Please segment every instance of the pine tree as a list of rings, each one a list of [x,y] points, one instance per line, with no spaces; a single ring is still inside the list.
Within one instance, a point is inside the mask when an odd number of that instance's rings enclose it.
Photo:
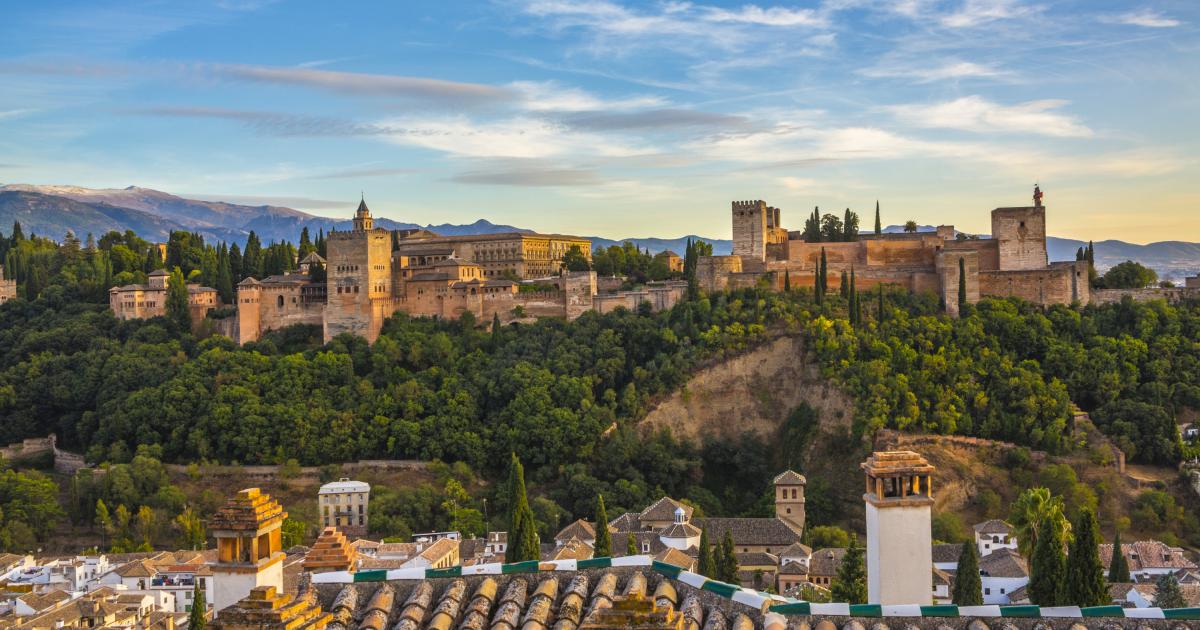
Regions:
[[[963,316],[966,312],[967,308],[967,286],[965,274],[965,260],[960,255],[959,260],[958,297],[957,303],[959,316]]]
[[[1079,606],[1096,606],[1108,604],[1109,599],[1099,554],[1098,525],[1094,514],[1090,508],[1084,507],[1079,511],[1076,521],[1071,528],[1074,536],[1067,559],[1067,604]]]
[[[204,630],[207,624],[206,613],[207,604],[204,590],[200,588],[199,581],[197,581],[194,587],[192,602],[188,618],[188,630]]]
[[[315,247],[312,243],[307,225],[302,228],[299,245],[298,253],[300,258],[302,259],[310,253],[315,251]]]
[[[608,520],[606,514],[604,502],[602,495],[598,495],[595,516],[595,530],[594,557],[612,557],[612,544],[611,535],[608,529]]]
[[[717,567],[719,573],[718,580],[729,584],[739,584],[738,573],[739,567],[731,532],[727,530],[721,545],[720,561]]]
[[[154,271],[165,268],[160,249],[158,245],[152,244],[147,253],[146,264],[142,271],[148,274]]]
[[[189,297],[187,285],[182,272],[179,267],[175,267],[168,280],[167,294],[165,300],[165,306],[167,318],[172,321],[181,332],[189,332],[191,328],[191,316],[189,306]]]
[[[1030,564],[1030,579],[1028,591],[1031,601],[1040,606],[1056,606],[1069,604],[1066,580],[1066,559],[1064,553],[1064,541],[1062,528],[1050,526],[1040,527],[1035,548]]]
[[[843,270],[841,274],[839,291],[842,298],[849,300],[849,280],[847,271]]]
[[[853,242],[858,240],[859,223],[859,219],[858,215],[847,208],[844,215],[842,240],[845,242]]]
[[[833,601],[840,603],[857,604],[866,603],[868,596],[864,563],[864,553],[862,547],[858,544],[857,534],[852,534],[850,545],[847,549],[831,587],[831,596]]]
[[[632,532],[627,534],[626,541],[626,555],[631,556],[640,554],[639,552],[636,538]]]
[[[1113,552],[1109,567],[1108,578],[1108,582],[1112,584],[1119,583],[1127,583],[1132,582],[1127,560],[1123,554],[1119,529],[1114,536],[1113,547]]]
[[[507,542],[505,561],[510,563],[540,559],[540,552],[533,515],[528,503],[522,465],[514,452],[511,458],[508,486],[508,510],[509,510]]]
[[[874,230],[876,235],[881,235],[882,232],[879,201],[877,200],[876,204],[875,223]]]
[[[710,547],[706,529],[702,529],[699,543],[697,572],[702,575],[711,579],[715,576],[714,565],[713,551]]]
[[[824,296],[821,289],[820,266],[818,262],[817,267],[814,273],[814,298],[817,305],[822,305]]]
[[[1172,572],[1159,577],[1156,583],[1156,593],[1154,599],[1155,606],[1161,609],[1169,609],[1186,608],[1188,605],[1183,595],[1177,578]]]
[[[974,541],[967,541],[962,544],[962,549],[959,556],[955,577],[952,599],[953,603],[960,606],[977,606],[983,604],[978,552]]]

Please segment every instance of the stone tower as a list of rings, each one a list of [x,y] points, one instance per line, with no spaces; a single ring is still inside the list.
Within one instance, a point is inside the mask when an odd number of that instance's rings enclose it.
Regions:
[[[368,208],[365,203],[365,196],[360,202],[353,221],[353,230],[356,232],[367,232],[373,230],[373,219]]]
[[[999,249],[999,271],[1019,270],[1043,269],[1048,266],[1046,236],[1046,208],[1041,202],[1041,189],[1035,189],[1035,206],[999,208],[994,209],[991,216],[992,238],[998,241]]]
[[[334,231],[327,234],[327,304],[324,322],[324,340],[328,341],[344,332],[361,336],[372,342],[377,338],[383,319],[392,313],[388,305],[393,297],[392,240],[390,230],[374,227],[372,216],[364,200],[356,210],[352,231]]]
[[[208,525],[210,533],[217,541],[217,561],[211,565],[214,584],[213,608],[215,612],[236,604],[256,588],[270,586],[279,592],[283,592],[283,575],[282,566],[284,558],[281,542],[281,525],[288,515],[277,502],[257,488],[243,489],[211,518]]]
[[[787,470],[774,478],[773,483],[775,490],[775,509],[776,517],[780,519],[799,535],[803,534],[805,522],[805,491],[806,481],[805,477],[791,470]]]
[[[262,284],[251,276],[239,282],[237,286],[236,300],[237,304],[237,341],[239,345],[258,340],[261,335],[261,314]]]
[[[876,452],[861,466],[865,473],[866,489],[864,496],[866,508],[867,542],[866,546],[868,594],[868,603],[886,605],[909,604],[927,605],[931,600],[930,573],[932,564],[931,517],[932,497],[931,480],[934,467],[918,454],[910,451]]]
[[[764,201],[759,200],[732,202],[732,209],[733,255],[740,256],[746,259],[765,261],[767,236],[770,219],[770,210]]]

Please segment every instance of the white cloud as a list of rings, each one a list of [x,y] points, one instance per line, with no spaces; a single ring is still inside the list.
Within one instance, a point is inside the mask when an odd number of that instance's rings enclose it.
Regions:
[[[818,185],[817,180],[805,178],[800,178],[792,176],[786,176],[778,178],[778,183],[789,190],[796,191],[810,190]]]
[[[927,83],[943,80],[974,78],[991,78],[1007,76],[1011,73],[989,66],[967,61],[952,61],[938,66],[914,65],[910,66],[894,65],[878,66],[859,70],[858,74],[874,78],[905,78],[914,79],[921,83]]]
[[[604,157],[621,157],[642,154],[648,151],[595,134],[572,132],[559,125],[532,118],[519,117],[489,122],[478,122],[459,116],[433,119],[413,119],[397,118],[384,121],[376,125],[390,131],[382,137],[394,143],[427,148],[456,156],[498,158],[552,158],[576,154],[581,152]]]
[[[939,20],[942,25],[951,28],[967,28],[977,26],[997,20],[1025,17],[1040,12],[1040,8],[1021,4],[1018,0],[965,0],[960,9],[952,13],[944,15]]]
[[[969,96],[941,103],[895,106],[888,108],[900,121],[917,127],[953,129],[976,132],[1003,132],[1026,133],[1058,137],[1088,137],[1094,135],[1091,130],[1074,117],[1054,111],[1066,105],[1067,101],[1051,99],[1031,101],[1009,106],[1001,105],[987,100],[979,96]]]
[[[1179,20],[1167,17],[1151,9],[1144,9],[1140,11],[1133,11],[1121,14],[1100,16],[1099,20],[1105,23],[1131,25],[1152,28],[1167,28],[1180,26],[1184,23]]]
[[[734,10],[719,8],[705,8],[703,19],[715,22],[731,22],[783,27],[792,26],[827,26],[827,20],[812,9],[791,9],[780,7],[773,7],[763,8],[756,5],[745,5],[738,9]]]
[[[529,111],[549,111],[576,112],[606,110],[624,110],[654,107],[660,107],[666,104],[666,100],[658,96],[648,95],[606,100],[579,88],[568,87],[552,81],[537,82],[533,81],[519,81],[510,84],[510,88],[520,94],[523,100],[522,107]]]

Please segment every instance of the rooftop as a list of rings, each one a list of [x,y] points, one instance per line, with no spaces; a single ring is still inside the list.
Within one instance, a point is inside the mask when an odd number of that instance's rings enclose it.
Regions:
[[[256,488],[248,488],[240,491],[212,516],[208,524],[209,531],[256,531],[277,524],[282,524],[287,515],[278,502]]]

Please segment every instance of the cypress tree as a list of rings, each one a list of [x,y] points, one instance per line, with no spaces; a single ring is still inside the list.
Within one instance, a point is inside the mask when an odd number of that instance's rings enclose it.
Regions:
[[[189,621],[188,626],[189,630],[202,630],[206,627],[207,621],[205,614],[207,606],[205,594],[204,590],[200,588],[198,580],[194,587],[192,602],[188,618]]]
[[[849,280],[847,271],[843,270],[841,273],[840,284],[839,290],[840,294],[843,299],[849,299]]]
[[[877,200],[876,204],[875,223],[874,230],[876,235],[881,235],[882,231],[880,214],[880,210],[879,201]]]
[[[714,578],[714,565],[713,552],[709,545],[708,541],[707,530],[702,528],[699,544],[698,555],[698,564],[697,569],[699,574],[709,578]]]
[[[299,245],[299,254],[301,259],[311,252],[315,250],[310,237],[309,231],[307,226],[302,228]]]
[[[965,262],[964,258],[960,256],[959,260],[958,297],[958,310],[960,317],[965,313],[967,306],[967,287],[965,275]]]
[[[1067,559],[1067,582],[1068,596],[1067,603],[1081,607],[1104,605],[1110,603],[1098,550],[1098,525],[1094,514],[1091,509],[1085,507],[1080,510],[1072,529],[1074,536]]]
[[[626,555],[632,556],[639,554],[636,538],[632,532],[627,534],[626,541]]]
[[[1039,527],[1039,534],[1030,565],[1030,579],[1028,590],[1032,602],[1040,606],[1056,606],[1068,604],[1067,578],[1063,534],[1060,527]]]
[[[853,266],[850,271],[850,282],[849,293],[850,297],[849,310],[850,323],[856,327],[861,321],[861,317],[858,293],[856,287],[855,271]]]
[[[607,524],[608,520],[606,514],[604,501],[602,495],[598,495],[595,516],[595,532],[594,557],[612,557],[612,542],[610,533]]]
[[[1188,605],[1181,591],[1178,580],[1172,572],[1159,577],[1156,583],[1156,592],[1154,600],[1155,606],[1161,609],[1169,609],[1186,608]]]
[[[253,277],[260,278],[263,274],[263,256],[261,242],[255,232],[251,231],[248,236],[245,249],[242,256],[242,267],[243,279],[247,277]]]
[[[738,584],[738,571],[739,567],[735,552],[734,543],[732,537],[731,532],[727,530],[722,542],[720,560],[718,567],[719,574],[718,580],[731,584]]]
[[[242,261],[243,259],[239,245],[234,242],[230,247],[228,256],[231,275],[234,286],[243,279],[242,272]]]
[[[1123,553],[1119,529],[1115,534],[1113,544],[1113,554],[1109,564],[1108,583],[1127,583],[1132,582],[1127,561]]]
[[[866,603],[868,596],[864,563],[864,553],[862,547],[858,544],[857,534],[852,534],[850,545],[847,549],[831,588],[831,597],[834,602],[840,603],[857,604]]]
[[[821,289],[822,297],[828,293],[827,280],[827,260],[825,248],[823,246],[821,250],[820,267],[820,275]]]
[[[25,240],[22,227],[19,221],[14,221],[10,241],[15,246],[19,242]]]
[[[783,287],[785,292],[790,292],[791,288],[790,283],[790,275],[787,269],[785,272],[784,285]]]
[[[223,243],[219,249],[218,260],[218,269],[216,287],[222,301],[226,304],[233,304],[235,299],[231,269],[228,249]]]
[[[978,552],[974,541],[963,542],[956,570],[952,601],[955,605],[964,606],[976,606],[983,605],[981,577],[980,577]]]
[[[538,560],[540,555],[535,523],[527,498],[522,465],[514,452],[511,458],[508,488],[508,501],[509,517],[508,538],[505,559],[508,563]]]
[[[882,283],[878,287],[878,301],[877,322],[882,323],[884,320],[884,297]]]
[[[165,305],[167,318],[173,322],[181,332],[189,332],[191,328],[191,316],[189,308],[189,296],[187,286],[182,272],[179,267],[175,267],[169,276]]]

